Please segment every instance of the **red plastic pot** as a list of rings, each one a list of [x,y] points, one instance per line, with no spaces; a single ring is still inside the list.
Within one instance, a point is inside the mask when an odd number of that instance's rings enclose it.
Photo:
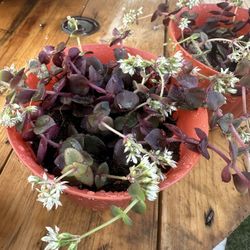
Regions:
[[[190,53],[181,46],[178,42],[181,36],[181,31],[178,27],[177,21],[171,20],[169,24],[168,33],[168,37],[171,41],[168,46],[169,53],[172,55],[178,51],[182,51],[183,55],[186,60],[192,62],[193,66],[197,66],[201,69],[200,73],[209,76],[213,76],[219,72],[195,59]],[[196,21],[197,26],[200,26],[204,24],[208,17],[214,16],[209,11],[216,10],[222,10],[215,4],[201,4],[198,6],[196,6],[189,11],[192,13],[198,13],[198,17]],[[222,110],[226,113],[230,112],[237,116],[242,115],[242,101],[240,96],[227,95],[227,104],[223,105]],[[238,20],[244,21],[248,20],[248,9],[238,8],[236,18]],[[239,36],[248,33],[250,29],[250,24],[247,24],[238,34]],[[205,88],[208,84],[208,81],[204,80],[205,81],[200,81],[200,86]],[[188,9],[184,9],[178,13],[177,18],[178,19],[182,12]],[[246,104],[248,105],[248,110],[250,110],[250,101]],[[246,99],[250,100],[250,94],[249,92]]]
[[[109,192],[101,191],[95,192],[87,190],[81,190],[75,187],[69,187],[65,191],[66,194],[78,201],[83,205],[90,208],[98,210],[105,209],[112,205],[121,206],[125,206],[130,200],[130,195],[126,192]],[[22,138],[15,128],[9,128],[7,132],[9,140],[15,152],[21,161],[30,169],[33,174],[41,177],[45,169],[36,162],[36,157],[31,148]],[[199,154],[189,150],[182,144],[180,153],[181,157],[179,162],[177,168],[171,170],[167,173],[166,178],[160,185],[161,190],[163,190],[180,180],[194,167],[200,156]],[[200,109],[196,111],[178,111],[178,120],[177,124],[184,132],[190,136],[197,137],[193,128],[199,127],[208,134],[208,118],[206,109]],[[96,56],[104,63],[108,63],[110,60],[114,60],[113,53],[113,49],[105,45],[86,45],[83,49],[93,51]],[[133,55],[137,54],[148,60],[155,58],[155,56],[147,52],[132,48],[125,47],[128,52]],[[53,179],[53,176],[49,177]]]

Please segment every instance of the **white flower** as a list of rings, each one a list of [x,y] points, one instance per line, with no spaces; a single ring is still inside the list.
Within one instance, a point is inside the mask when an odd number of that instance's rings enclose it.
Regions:
[[[60,201],[60,196],[67,187],[65,184],[68,182],[66,181],[59,182],[56,177],[52,180],[48,179],[48,177],[45,172],[42,179],[41,178],[34,176],[30,176],[28,177],[28,181],[32,184],[32,188],[36,185],[40,185],[40,189],[36,188],[39,194],[38,195],[37,201],[42,202],[43,206],[47,208],[47,210],[51,210],[53,207],[58,208],[58,206],[62,206],[62,204]]]
[[[41,240],[48,243],[48,244],[45,249],[46,250],[56,250],[60,248],[60,247],[69,246],[68,250],[69,249],[71,249],[70,247],[76,247],[72,249],[75,249],[76,249],[77,245],[80,241],[80,236],[78,235],[73,235],[69,233],[60,233],[59,235],[59,229],[56,225],[54,229],[50,227],[46,227],[46,228],[48,232],[46,236],[42,237],[42,239]]]
[[[6,105],[5,105],[3,110],[0,114],[0,124],[3,126],[8,127],[12,127],[18,124],[19,123],[23,122],[23,121],[25,117],[26,113],[31,113],[37,111],[37,107],[35,106],[28,106],[25,108],[24,108],[18,104],[14,103],[10,103]]]
[[[128,153],[127,158],[127,162],[133,161],[132,162],[136,164],[137,164],[138,160],[138,158],[141,158],[141,156],[143,149],[142,145],[137,142],[136,142],[135,138],[134,138],[130,135],[129,135],[124,139],[124,143],[123,141],[125,147],[124,152],[127,153]]]
[[[163,175],[157,166],[154,162],[150,163],[149,158],[148,156],[143,156],[141,162],[137,165],[130,167],[130,176],[133,181],[139,183],[142,189],[143,189],[148,200],[152,201],[156,199],[157,199],[158,193],[160,191],[159,186],[159,184],[163,177]]]
[[[250,132],[243,130],[242,128],[239,132],[241,138],[245,144],[250,142]]]
[[[24,116],[23,115],[23,110],[21,106],[15,103],[11,103],[6,105],[5,105],[3,110],[0,115],[0,124],[3,126],[8,127],[12,127],[19,123],[23,121]]]
[[[133,56],[129,54],[127,59],[123,59],[118,61],[120,63],[120,67],[125,74],[127,73],[131,75],[132,77],[135,73],[136,69],[141,69],[139,70],[145,71],[145,68],[150,67],[148,66],[152,65],[152,62],[145,60],[141,57],[139,55]]]
[[[221,69],[221,72],[212,78],[213,85],[213,89],[218,92],[220,93],[224,93],[228,92],[229,93],[234,94],[238,91],[235,88],[235,84],[240,81],[239,80],[237,77],[235,77],[233,73],[229,71],[228,67],[226,70]]]
[[[194,67],[191,72],[192,75],[196,76],[199,72],[201,69],[198,67]]]
[[[148,104],[150,108],[158,112],[164,117],[169,117],[169,115],[171,115],[173,111],[176,111],[177,109],[175,105],[175,103],[167,104],[168,103],[163,103],[157,100],[148,99]]]
[[[245,58],[248,58],[250,54],[250,41],[246,42],[245,41],[241,41],[242,37],[239,37],[236,42],[234,43],[238,45],[237,46],[233,44],[233,46],[232,44],[233,52],[229,55],[228,56],[231,61],[239,62],[240,61]]]
[[[157,157],[157,159],[158,162],[155,163],[160,164],[165,166],[169,166],[173,168],[174,168],[178,167],[176,166],[177,162],[172,159],[173,152],[168,150],[165,148],[163,152],[159,150],[155,151],[154,152],[154,153]]]
[[[122,28],[124,29],[128,29],[129,27],[130,26],[136,22],[139,15],[143,14],[143,7],[138,8],[140,9],[134,10],[136,9],[131,9],[123,15],[122,22]]]
[[[189,7],[187,8],[191,9],[195,6],[199,5],[200,1],[201,0],[178,0],[177,4],[176,2],[177,7],[181,8],[184,7]]]
[[[15,64],[11,64],[11,66],[10,67],[6,66],[5,65],[4,70],[6,70],[10,72],[11,74],[15,75],[17,72],[17,68],[16,70]]]
[[[159,73],[163,75],[168,74],[171,76],[174,76],[180,72],[183,65],[183,57],[182,52],[178,51],[173,57],[169,57],[167,58],[162,56],[157,59],[156,62],[156,69]]]
[[[183,32],[184,30],[184,29],[188,28],[189,23],[191,23],[190,19],[189,21],[188,18],[184,17],[182,18],[181,19],[178,26]]]
[[[58,237],[59,233],[59,229],[56,225],[55,227],[55,231],[54,229],[50,227],[46,227],[46,228],[48,232],[46,236],[42,237],[42,239],[41,240],[48,243],[48,244],[45,249],[46,250],[58,250],[60,247],[60,243]]]

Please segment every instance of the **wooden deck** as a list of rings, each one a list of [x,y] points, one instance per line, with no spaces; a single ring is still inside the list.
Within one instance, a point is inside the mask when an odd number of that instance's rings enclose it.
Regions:
[[[250,199],[248,195],[240,195],[231,184],[222,183],[220,173],[224,163],[215,155],[211,153],[211,161],[201,159],[191,173],[178,183],[161,193],[158,201],[148,204],[146,215],[132,215],[134,225],[130,228],[119,222],[90,237],[81,243],[79,249],[90,250],[157,250],[209,250],[232,232],[250,213]],[[144,14],[151,13],[161,0],[134,1],[130,0],[5,0],[0,2],[0,67],[14,63],[19,67],[25,64],[27,59],[34,57],[45,44],[55,44],[66,40],[70,46],[76,42],[68,40],[67,35],[61,31],[60,26],[62,20],[69,15],[83,15],[96,19],[101,25],[99,32],[83,39],[83,43],[98,43],[102,40],[107,40],[113,27],[119,24],[122,14],[122,7],[134,9],[144,5]],[[110,218],[110,211],[100,212],[95,212],[77,205],[66,197],[62,198],[63,206],[54,211],[48,212],[36,201],[36,193],[31,191],[31,187],[26,180],[30,173],[20,162],[6,140],[5,130],[0,127],[0,249],[7,250],[31,250],[44,249],[44,244],[39,240],[45,233],[45,226],[51,226],[58,225],[62,231],[68,231],[75,234],[80,234],[102,223]],[[163,44],[166,39],[162,28],[155,30],[147,18],[135,29],[134,36],[127,40],[126,45],[150,51],[159,55],[164,53]],[[226,150],[228,146],[223,137],[217,130],[209,135],[211,142]],[[215,211],[214,223],[209,227],[204,224],[204,215],[211,207]],[[250,0],[245,3],[250,5]],[[45,27],[40,27],[41,22]],[[1,105],[4,99],[0,99]]]

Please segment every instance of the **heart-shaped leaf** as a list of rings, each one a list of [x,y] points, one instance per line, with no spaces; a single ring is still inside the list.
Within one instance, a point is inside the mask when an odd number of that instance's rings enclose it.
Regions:
[[[84,161],[84,157],[83,156],[79,151],[74,148],[66,148],[64,151],[64,155],[65,163],[66,165],[70,165],[74,163],[75,162],[82,163]]]
[[[35,127],[33,128],[33,132],[38,135],[41,134],[45,133],[48,129],[57,124],[55,122],[53,119],[53,118],[48,115],[43,115],[39,117],[38,117],[35,123]]]
[[[105,162],[104,162],[98,166],[95,177],[95,184],[98,189],[99,189],[105,185],[106,185],[107,181],[107,177],[104,175],[109,174],[109,168],[107,163]]]
[[[135,183],[131,184],[128,189],[128,193],[130,194],[133,199],[137,199],[144,202],[145,200],[145,196],[144,192],[141,187],[136,181]]]
[[[115,100],[114,100],[116,105],[122,110],[131,110],[135,108],[138,105],[139,101],[139,97],[133,92],[126,90],[125,90],[116,95]]]

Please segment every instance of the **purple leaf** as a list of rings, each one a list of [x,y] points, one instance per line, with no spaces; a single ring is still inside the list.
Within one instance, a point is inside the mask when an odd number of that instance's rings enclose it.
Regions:
[[[150,132],[144,139],[150,146],[153,150],[161,150],[165,148],[166,146],[166,135],[164,131],[160,129],[156,128],[151,131]]]
[[[217,92],[211,90],[211,91],[208,92],[207,97],[207,103],[208,109],[213,110],[211,111],[215,111],[219,108],[224,104],[226,103],[226,99],[221,93]]]
[[[37,161],[40,165],[42,163],[45,157],[47,150],[47,141],[45,137],[41,137],[39,145],[37,152]]]
[[[121,78],[118,77],[117,74],[113,74],[109,80],[105,88],[105,90],[109,93],[116,95],[121,92],[124,88],[124,84]]]
[[[116,96],[114,100],[115,104],[120,108],[118,109],[125,110],[131,110],[135,108],[138,105],[139,101],[139,97],[134,93],[130,91],[126,90],[125,90],[116,95]]]
[[[54,139],[58,136],[60,129],[58,125],[53,125],[55,126],[50,127],[46,132],[45,134],[46,138],[50,139]]]
[[[19,84],[22,79],[24,75],[24,70],[26,69],[22,68],[21,70],[17,72],[15,76],[10,80],[10,88],[14,88]]]
[[[221,2],[216,4],[219,8],[224,9],[229,6],[229,3],[227,2]]]
[[[197,77],[193,76],[189,74],[183,74],[185,75],[178,76],[177,79],[178,83],[179,83],[185,88],[194,88],[198,86],[198,81]]]
[[[207,135],[204,131],[199,128],[195,128],[195,131],[197,135],[201,140],[206,139],[207,139]]]
[[[83,95],[83,96],[87,94],[89,91],[89,84],[88,86],[89,81],[85,76],[77,74],[70,74],[72,75],[68,76],[69,81],[70,91],[74,94]]]
[[[221,173],[221,177],[222,181],[227,183],[231,181],[231,175],[229,165],[228,165],[224,167]]]
[[[103,76],[99,73],[95,69],[92,65],[90,65],[89,70],[89,77],[88,77],[90,81],[98,85],[99,86],[100,86],[100,82],[103,80]]]
[[[16,98],[17,102],[21,103],[22,104],[26,103],[30,101],[35,92],[32,90],[26,89],[28,90],[23,90],[18,93],[17,94]]]
[[[237,174],[233,174],[232,177],[233,175],[233,180],[235,187],[237,190],[239,192],[244,194],[245,193],[248,191],[248,185],[244,179]],[[250,178],[250,173],[248,172],[242,172],[242,174],[248,179],[248,183]]]
[[[159,15],[159,14],[158,10],[156,10],[151,17],[151,22],[154,22],[156,20]]]
[[[38,56],[38,58],[41,64],[47,64],[45,65],[49,64],[50,60],[50,58],[47,53],[43,50],[43,51],[40,52]]]
[[[68,54],[71,59],[72,60],[73,60],[80,54],[80,50],[76,47],[72,47],[74,48],[70,48],[68,52]]]
[[[116,61],[120,61],[119,60],[127,58],[128,56],[127,52],[125,48],[115,48],[114,51],[114,55],[116,59]]]

